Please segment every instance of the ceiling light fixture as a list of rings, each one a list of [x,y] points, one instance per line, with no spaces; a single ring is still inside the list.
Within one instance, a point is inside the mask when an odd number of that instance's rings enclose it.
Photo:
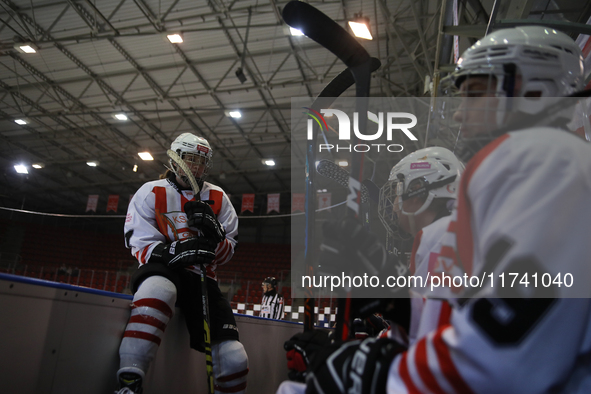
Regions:
[[[34,44],[31,42],[22,42],[14,44],[14,48],[19,52],[29,54],[36,53],[39,48]]]
[[[302,36],[304,35],[302,31],[296,28],[290,27],[290,32],[291,36]]]
[[[24,125],[28,123],[26,120],[22,119],[16,119],[14,122],[20,125]]]
[[[20,165],[14,165],[14,167],[17,173],[24,174],[28,174],[28,171],[26,166],[22,164],[18,164]]]
[[[136,164],[134,164],[133,168],[133,172],[137,172],[138,168],[138,165]]]
[[[139,152],[138,154],[141,159],[145,161],[149,161],[154,160],[153,156],[147,151],[143,151],[145,152]]]
[[[354,19],[348,22],[349,25],[355,36],[363,39],[372,40],[373,38],[370,31],[370,25],[368,17],[363,17],[361,13],[354,15]]]
[[[170,42],[174,44],[184,43],[183,42],[183,38],[181,34],[179,33],[176,33],[172,34],[168,34],[167,37]]]
[[[241,118],[242,116],[241,112],[238,110],[229,110],[224,112],[227,117],[236,118]]]
[[[242,67],[240,67],[236,70],[235,74],[236,76],[239,80],[242,85],[247,79],[246,75],[245,75],[243,70]]]
[[[275,162],[273,159],[265,159],[263,160],[263,164],[264,164],[268,166],[275,166],[276,163]]]
[[[122,113],[112,114],[113,118],[114,118],[121,121],[125,121],[129,119],[128,118],[126,114]]]
[[[99,164],[99,162],[97,161],[87,161],[86,164],[91,167],[97,167]]]
[[[32,167],[36,169],[40,169],[44,168],[45,165],[42,163],[36,163],[32,164]]]

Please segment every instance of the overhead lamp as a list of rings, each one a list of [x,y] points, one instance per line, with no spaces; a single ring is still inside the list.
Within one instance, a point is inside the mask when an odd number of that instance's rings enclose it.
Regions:
[[[247,80],[247,77],[246,77],[242,68],[243,67],[239,67],[236,71],[235,74],[236,76],[242,84]]]
[[[22,119],[16,119],[14,122],[20,125],[24,125],[28,123],[26,120]]]
[[[175,34],[169,34],[168,33],[167,38],[171,43],[176,44],[183,43],[183,39],[181,34],[177,33],[173,33]]]
[[[268,166],[275,166],[276,163],[275,162],[273,159],[263,159],[262,163]]]
[[[138,168],[138,165],[136,164],[134,164],[133,168],[133,172],[137,172]]]
[[[143,151],[145,152],[139,152],[138,154],[141,159],[145,161],[149,161],[154,160],[153,156],[147,151]]]
[[[370,30],[369,17],[364,17],[360,14],[355,14],[354,19],[348,22],[349,25],[355,36],[361,38],[369,40],[373,40]]]
[[[14,165],[14,167],[17,173],[24,174],[28,174],[28,171],[26,166],[22,164],[18,164],[20,165]]]
[[[290,26],[290,32],[291,36],[302,36],[305,34],[302,31],[296,28],[294,28]]]
[[[339,162],[338,160],[338,165],[342,167],[345,167],[349,165],[348,161],[346,160],[340,160]]]
[[[225,115],[232,118],[241,118],[242,115],[240,111],[238,110],[228,110],[230,111],[225,111]]]
[[[99,164],[99,162],[97,161],[87,161],[86,164],[91,167],[97,167]]]
[[[45,167],[44,163],[35,163],[31,165],[33,166],[32,167],[36,169],[41,169]]]
[[[39,48],[34,44],[31,42],[22,42],[14,44],[14,48],[18,51],[22,53],[30,54],[32,53],[36,53]]]
[[[129,119],[125,113],[122,113],[112,114],[113,118],[114,118],[121,121],[125,121]]]

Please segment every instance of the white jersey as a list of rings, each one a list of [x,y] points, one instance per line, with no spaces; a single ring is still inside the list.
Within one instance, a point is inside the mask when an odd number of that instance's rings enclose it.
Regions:
[[[194,200],[194,196],[192,190],[179,190],[173,182],[167,179],[162,179],[145,183],[135,194],[130,202],[124,228],[126,239],[126,245],[139,262],[140,266],[147,262],[154,247],[160,243],[170,243],[177,240],[200,236],[199,232],[187,226],[187,217],[183,209],[184,205],[187,201]],[[216,257],[212,264],[207,265],[207,276],[216,280],[215,270],[217,266],[225,263],[231,259],[233,255],[238,231],[238,219],[235,211],[228,197],[220,187],[205,182],[200,192],[200,200],[213,200],[212,210],[226,231],[226,239],[218,245],[215,252]],[[201,274],[198,266],[191,266],[185,269]]]
[[[264,295],[262,299],[261,310],[259,316],[278,320],[282,320],[284,316],[284,302],[283,297],[279,294],[275,292],[274,294]]]
[[[591,276],[591,146],[575,136],[559,130],[544,128],[537,128],[505,134],[489,144],[473,157],[462,176],[458,198],[437,262],[442,272],[478,275],[491,268],[494,272],[494,287],[484,286],[480,294],[495,296],[507,290],[508,282],[502,289],[498,275],[502,272],[523,272],[534,267],[553,275],[570,273],[574,279],[588,283]],[[449,324],[431,332],[395,358],[390,367],[387,388],[387,393],[591,393],[591,286],[587,286],[580,298],[561,299],[557,298],[481,298],[468,300],[462,307],[453,309]],[[561,286],[555,295],[561,297],[574,289]],[[533,289],[531,276],[528,291],[541,291],[541,285]]]
[[[437,260],[441,246],[442,238],[448,227],[451,220],[451,216],[445,216],[426,226],[415,236],[411,255],[409,268],[411,275],[420,276],[423,280],[424,287],[414,287],[411,291],[411,317],[409,339],[411,345],[419,338],[425,335],[429,332],[441,326],[448,324],[451,311],[449,304],[445,301],[431,298],[423,298],[428,292],[428,284],[426,281],[429,273],[432,275],[435,271]]]

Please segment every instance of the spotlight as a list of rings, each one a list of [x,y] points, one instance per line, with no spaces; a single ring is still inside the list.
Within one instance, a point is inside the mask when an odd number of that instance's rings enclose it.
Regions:
[[[263,164],[264,164],[268,166],[275,166],[276,163],[275,162],[273,159],[265,159],[263,160]]]
[[[28,174],[28,171],[26,166],[21,164],[19,165],[14,165],[14,167],[17,173],[24,174]]]
[[[19,52],[29,54],[36,53],[39,48],[34,44],[31,42],[22,42],[14,44],[14,48]]]
[[[154,160],[152,156],[149,152],[145,151],[143,152],[139,152],[138,154],[141,159],[145,161],[149,161]]]
[[[355,14],[354,19],[348,22],[349,25],[355,36],[363,39],[372,40],[373,38],[370,31],[370,27],[369,18],[364,17],[360,14]]]
[[[236,70],[235,74],[239,81],[243,84],[247,79],[241,66]]]
[[[22,119],[16,119],[15,122],[16,123],[20,125],[24,125],[28,123],[26,120]]]
[[[181,35],[182,34],[176,33],[172,34],[167,35],[168,40],[172,43],[175,44],[183,43],[183,39]]]
[[[97,161],[88,161],[86,164],[91,167],[97,167],[99,164],[99,162]]]
[[[238,110],[231,110],[229,111],[225,111],[225,115],[229,117],[237,119],[242,117],[241,112]]]
[[[113,118],[114,118],[121,121],[125,121],[129,119],[128,118],[126,114],[122,113],[112,114]]]

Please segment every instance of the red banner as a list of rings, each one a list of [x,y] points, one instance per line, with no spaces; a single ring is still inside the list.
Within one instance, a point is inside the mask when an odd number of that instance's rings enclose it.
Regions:
[[[96,212],[98,201],[99,195],[89,195],[88,198],[86,210],[86,212],[91,211],[92,211]]]
[[[109,195],[107,207],[106,212],[112,211],[117,212],[119,197],[119,195]]]
[[[305,193],[293,193],[292,196],[292,207],[291,212],[299,211],[301,212],[305,212]]]
[[[250,211],[254,213],[254,199],[255,195],[253,194],[243,194],[241,212]]]
[[[269,213],[273,211],[280,212],[280,195],[281,194],[278,193],[274,194],[268,194],[267,209],[267,213]]]

